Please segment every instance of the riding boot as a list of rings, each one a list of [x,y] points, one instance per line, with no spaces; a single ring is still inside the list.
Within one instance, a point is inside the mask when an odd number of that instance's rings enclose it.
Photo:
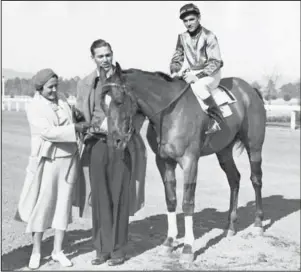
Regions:
[[[216,103],[212,96],[210,96],[202,101],[209,107],[207,110],[208,114],[210,118],[209,122],[208,129],[206,132],[206,134],[210,134],[215,132],[221,130],[220,125],[221,122],[224,122],[224,118],[222,113],[219,107]]]

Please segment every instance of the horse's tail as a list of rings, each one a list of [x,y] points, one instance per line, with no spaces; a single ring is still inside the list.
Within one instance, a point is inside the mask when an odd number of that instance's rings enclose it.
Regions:
[[[258,89],[253,87],[253,88],[256,92],[264,104],[264,100],[262,94]]]
[[[239,157],[243,152],[245,148],[245,146],[243,142],[237,137],[234,144],[233,149],[233,153],[234,157]]]

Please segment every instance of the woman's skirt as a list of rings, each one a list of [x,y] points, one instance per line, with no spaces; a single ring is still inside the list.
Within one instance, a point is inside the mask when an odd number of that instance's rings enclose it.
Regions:
[[[40,189],[38,197],[35,205],[27,223],[26,232],[44,232],[47,228],[52,228],[60,230],[66,230],[68,225],[71,221],[72,190],[76,179],[78,158],[70,156],[71,157],[66,157],[56,158],[52,160],[46,158],[41,177]],[[71,160],[73,160],[67,180],[66,179],[66,174],[70,166]]]

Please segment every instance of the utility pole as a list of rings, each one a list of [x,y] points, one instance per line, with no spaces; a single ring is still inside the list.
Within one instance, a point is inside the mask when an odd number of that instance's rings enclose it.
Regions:
[[[2,101],[4,99],[5,93],[5,78],[6,77],[2,76]]]

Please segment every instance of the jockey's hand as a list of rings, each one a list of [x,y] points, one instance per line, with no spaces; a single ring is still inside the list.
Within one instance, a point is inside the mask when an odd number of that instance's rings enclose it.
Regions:
[[[183,75],[183,78],[188,84],[195,83],[198,79],[199,78],[190,71],[187,71],[189,72],[185,72]]]
[[[176,72],[175,72],[171,74],[171,78],[180,77],[180,75]]]

